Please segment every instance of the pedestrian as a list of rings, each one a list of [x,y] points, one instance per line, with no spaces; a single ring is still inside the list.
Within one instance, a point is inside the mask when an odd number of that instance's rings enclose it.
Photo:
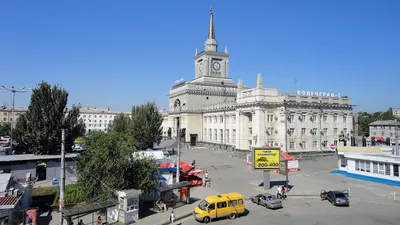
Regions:
[[[174,211],[172,211],[170,215],[170,220],[171,224],[173,224],[175,219]]]
[[[257,205],[259,205],[260,204],[261,196],[258,196],[257,201]]]
[[[102,225],[102,223],[101,216],[98,216],[98,219],[96,225]]]
[[[208,172],[205,172],[205,177],[207,181],[208,178]]]
[[[83,220],[80,220],[78,224],[79,225],[84,225]]]
[[[278,186],[277,191],[277,198],[281,198],[282,187],[280,186]]]
[[[286,187],[282,186],[282,190],[281,191],[283,200],[285,197],[285,188]]]

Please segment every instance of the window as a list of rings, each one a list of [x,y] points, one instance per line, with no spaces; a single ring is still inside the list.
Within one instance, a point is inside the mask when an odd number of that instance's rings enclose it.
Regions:
[[[94,115],[95,119],[97,116],[98,115]]]
[[[230,143],[229,142],[229,131],[227,128],[226,133],[226,142]]]
[[[301,135],[306,135],[306,128],[302,128],[301,131]]]
[[[333,117],[333,121],[336,122],[337,122],[337,114],[334,114]]]
[[[302,141],[301,143],[302,149],[306,149],[307,147],[307,142],[306,141]]]
[[[300,118],[301,121],[304,122],[305,122],[306,118],[306,115],[302,114]]]
[[[223,133],[223,129],[220,129],[220,139],[222,142],[224,138]]]
[[[252,116],[247,117],[249,118],[249,122],[252,122]]]
[[[385,164],[385,175],[390,176],[390,164]]]
[[[214,129],[214,140],[217,141],[217,129]]]
[[[345,135],[346,133],[347,135],[347,130],[349,129],[345,128],[343,130]]]
[[[294,147],[295,143],[294,142],[290,142],[290,149],[293,150],[295,146]]]
[[[290,122],[294,122],[294,115],[292,115],[294,114],[290,115]]]
[[[323,121],[326,122],[327,122],[327,115],[324,115],[323,117]]]
[[[360,159],[359,164],[360,171],[365,171],[365,161],[361,160]]]
[[[217,123],[217,117],[214,117],[214,123]]]
[[[324,141],[323,143],[324,147],[327,147],[328,145],[328,141]]]
[[[328,128],[324,128],[323,130],[323,134],[326,135],[327,135],[328,131]]]
[[[211,142],[212,138],[212,129],[209,129],[209,139]]]
[[[290,128],[289,131],[289,135],[292,136],[294,135],[295,129],[294,128]]]
[[[393,164],[393,176],[399,177],[399,165],[397,165]]]
[[[236,141],[236,129],[233,129],[233,141]]]
[[[360,170],[360,161],[359,160],[355,160],[355,170],[358,171]]]
[[[340,159],[340,163],[341,167],[346,167],[347,165],[346,164],[347,162],[346,158],[342,157]]]
[[[335,135],[339,134],[338,133],[338,128],[334,128],[333,133]]]
[[[222,124],[224,119],[223,116],[220,117],[220,121]]]
[[[378,168],[378,173],[384,175],[385,171],[384,164],[383,163],[379,163]]]
[[[221,202],[217,203],[217,208],[226,208],[227,206],[226,202]]]
[[[347,117],[345,116],[343,116],[343,123],[346,123],[347,121]]]
[[[317,128],[313,128],[312,130],[312,134],[315,135],[317,134]]]
[[[366,161],[366,165],[365,170],[367,172],[371,172],[371,165],[370,161]]]
[[[378,173],[378,163],[377,162],[373,162],[373,173],[377,173],[376,174]]]
[[[99,115],[99,118],[102,118],[102,115]]]
[[[233,119],[233,123],[236,123],[236,116],[233,116],[232,119]]]
[[[313,141],[313,149],[317,149],[318,147],[318,142],[317,141]]]
[[[228,206],[236,206],[237,204],[237,200],[233,200],[228,202]]]
[[[312,116],[312,121],[315,122],[317,121],[317,117],[314,113]]]
[[[239,199],[238,201],[238,205],[243,205],[243,199]]]

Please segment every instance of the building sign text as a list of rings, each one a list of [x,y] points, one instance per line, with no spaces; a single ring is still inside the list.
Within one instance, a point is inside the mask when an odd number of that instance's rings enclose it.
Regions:
[[[341,95],[337,93],[321,92],[305,91],[299,91],[301,90],[297,91],[297,95],[309,96],[322,97],[326,97],[341,98]]]

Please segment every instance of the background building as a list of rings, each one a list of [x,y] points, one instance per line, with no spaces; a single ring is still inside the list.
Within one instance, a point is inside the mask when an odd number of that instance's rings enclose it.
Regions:
[[[353,107],[351,99],[336,94],[323,92],[299,91],[295,93],[279,93],[278,89],[264,87],[262,75],[258,75],[255,89],[243,85],[240,79],[236,85],[229,76],[229,54],[226,46],[223,52],[218,52],[218,44],[215,37],[213,15],[211,10],[210,17],[208,38],[205,43],[205,50],[201,52],[196,51],[194,60],[195,70],[195,80],[177,83],[170,89],[169,98],[169,112],[163,112],[164,118],[163,125],[163,135],[171,137],[177,137],[179,127],[184,141],[194,145],[201,142],[207,145],[219,146],[241,150],[249,150],[253,147],[268,145],[280,147],[287,151],[328,150],[331,144],[343,142],[349,142],[353,132]]]
[[[80,107],[80,114],[79,119],[82,119],[85,124],[86,130],[86,132],[97,131],[106,131],[109,125],[120,112],[114,112],[109,108],[105,109],[99,108]],[[130,117],[131,116],[131,112],[127,113]]]
[[[386,141],[384,140],[390,139],[391,142],[395,142],[396,136],[398,136],[398,132],[399,124],[394,120],[380,120],[369,124],[369,130],[370,136],[375,138],[376,139],[380,139]]]
[[[393,117],[394,116],[398,118],[400,118],[400,108],[392,108]]]
[[[12,108],[11,106],[3,105],[1,106],[0,107],[0,123],[12,123]],[[26,107],[15,107],[14,110],[14,121],[17,121],[18,117],[23,113],[26,112],[28,108]],[[15,127],[15,124],[14,125]]]

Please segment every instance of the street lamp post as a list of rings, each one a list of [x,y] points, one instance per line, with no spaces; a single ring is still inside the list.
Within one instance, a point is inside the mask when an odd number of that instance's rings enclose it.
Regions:
[[[180,141],[181,137],[180,126],[181,121],[180,119],[180,115],[182,107],[185,106],[185,102],[181,107],[180,104],[178,110],[178,115],[177,132],[178,139],[177,154],[177,165],[176,178],[176,182],[179,183],[180,181]]]
[[[13,136],[14,122],[15,124],[14,119],[15,101],[15,93],[28,92],[31,90],[29,89],[25,89],[25,87],[22,87],[24,88],[18,90],[14,88],[14,86],[10,87],[12,88],[7,88],[4,86],[2,86],[3,90],[4,91],[8,91],[13,93],[12,104],[12,119],[11,123],[10,138],[10,143],[11,141],[10,147],[10,151],[13,152],[13,145],[14,141]]]

